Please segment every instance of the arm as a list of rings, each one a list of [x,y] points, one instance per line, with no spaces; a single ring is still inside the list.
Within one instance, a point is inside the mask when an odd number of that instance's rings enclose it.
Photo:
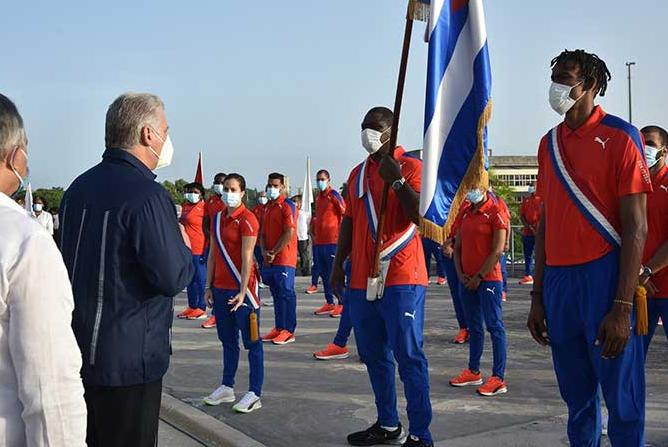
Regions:
[[[229,304],[233,304],[232,312],[236,311],[243,303],[250,280],[252,269],[254,265],[254,258],[253,253],[257,238],[256,236],[242,236],[241,258],[242,266],[240,273],[241,277],[239,293],[236,296],[229,300]]]
[[[623,350],[630,335],[630,320],[636,286],[638,285],[638,272],[640,268],[647,232],[646,209],[646,193],[622,196],[620,200],[620,214],[622,227],[619,275],[617,293],[611,310],[606,316],[600,326],[597,342],[603,345],[601,356],[605,358],[614,358]]]
[[[544,346],[549,344],[542,294],[543,290],[543,283],[545,264],[545,222],[543,209],[541,215],[535,237],[535,249],[534,283],[533,287],[530,312],[528,318],[527,326],[533,338],[540,344]]]
[[[652,270],[652,276],[664,269],[668,264],[668,240],[660,246],[649,261],[644,264]],[[640,284],[645,286],[649,297],[655,296],[659,291],[651,280],[651,276],[641,275],[639,281]]]
[[[21,416],[25,425],[26,446],[44,445],[46,439],[49,445],[70,446],[84,446],[86,435],[86,407],[83,397],[83,387],[79,372],[82,364],[80,351],[71,328],[72,314],[74,306],[71,287],[62,259],[51,239],[43,234],[37,234],[28,239],[21,247],[21,254],[8,273],[8,290],[7,301],[9,320],[8,335],[10,358],[2,360],[13,366],[18,382],[18,396],[23,408]],[[41,315],[39,324],[34,324],[35,309],[49,309]]]
[[[461,264],[461,252],[462,246],[461,237],[455,237],[454,254],[454,263],[456,272],[459,279],[463,284],[466,284],[470,278],[466,275],[463,272]]]
[[[350,254],[352,249],[352,231],[353,229],[352,218],[348,216],[344,216],[344,217],[339,230],[339,235],[336,252],[331,275],[330,276],[330,280],[333,290],[337,291],[343,289],[345,285],[345,273],[343,268],[343,264]]]
[[[407,179],[403,186],[395,192],[400,202],[402,209],[410,220],[418,225],[419,221],[419,193],[414,190]],[[379,170],[379,174],[388,185],[403,177],[401,166],[397,160],[387,155],[381,159]],[[417,178],[413,177],[414,181],[419,183],[421,179],[421,168],[415,170]],[[411,174],[407,174],[407,177],[411,178]]]
[[[54,225],[53,216],[49,213],[47,213],[48,217],[47,226],[46,228],[49,235],[53,236],[54,232]]]
[[[498,263],[506,243],[506,234],[509,232],[505,229],[496,228],[493,233],[492,250],[485,260],[477,273],[472,277],[468,279],[468,282],[464,284],[466,288],[473,291],[478,289],[482,280],[496,265]]]
[[[292,226],[284,229],[277,243],[272,250],[269,251],[273,257],[286,247],[289,243],[293,236],[295,230]]]

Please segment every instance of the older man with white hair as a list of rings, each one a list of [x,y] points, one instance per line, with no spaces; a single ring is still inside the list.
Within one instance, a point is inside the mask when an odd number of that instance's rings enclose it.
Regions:
[[[173,299],[190,281],[194,273],[188,242],[178,224],[174,205],[167,191],[155,180],[153,170],[169,165],[173,151],[162,101],[155,94],[123,94],[110,105],[106,118],[106,149],[101,162],[77,178],[68,189],[61,204],[60,216],[62,253],[72,282],[75,304],[73,328],[83,355],[82,373],[88,410],[88,446],[155,446],[163,377],[169,365],[171,324],[173,319]]]
[[[5,96],[0,93],[0,226],[2,233],[0,240],[0,445],[8,446],[85,446],[86,412],[80,375],[81,355],[70,325],[73,302],[71,288],[63,262],[51,236],[11,198],[23,185],[28,172],[27,143],[22,119],[15,105]],[[39,324],[34,324],[35,309],[41,309]]]

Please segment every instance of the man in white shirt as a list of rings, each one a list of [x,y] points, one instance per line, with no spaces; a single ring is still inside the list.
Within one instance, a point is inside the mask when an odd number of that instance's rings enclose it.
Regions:
[[[54,222],[53,217],[50,212],[46,211],[46,202],[44,198],[40,196],[34,196],[33,211],[38,222],[52,237],[54,233]]]
[[[297,273],[303,276],[307,276],[311,274],[311,258],[309,248],[309,228],[311,220],[311,212],[302,209],[302,195],[297,195],[291,198],[298,210],[297,223],[297,234],[298,246],[299,262],[297,268]]]
[[[80,370],[82,364],[81,355],[71,328],[71,316],[74,307],[72,293],[65,266],[52,238],[25,210],[10,198],[22,185],[27,174],[27,144],[22,119],[15,106],[8,98],[0,94],[0,226],[2,233],[0,240],[0,444],[8,446],[85,446],[86,426],[86,412]],[[35,309],[44,309],[40,316],[39,324],[34,324]]]

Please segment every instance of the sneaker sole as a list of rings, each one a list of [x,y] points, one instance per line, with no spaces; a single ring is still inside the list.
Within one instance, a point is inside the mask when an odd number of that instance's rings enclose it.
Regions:
[[[346,354],[340,354],[328,356],[319,356],[315,354],[313,354],[314,358],[318,359],[319,360],[329,360],[346,359],[349,357],[349,353],[344,353]]]
[[[325,315],[331,315],[332,311],[330,310],[331,311],[315,312],[314,311],[314,315],[320,316]]]
[[[341,314],[330,314],[330,317],[333,318],[340,318],[341,316]]]
[[[353,443],[348,440],[348,444],[355,446],[362,446],[385,445],[402,445],[407,441],[408,436],[402,428],[402,432],[397,438],[384,441],[362,443],[364,442]]]
[[[483,384],[483,380],[481,379],[478,380],[469,382],[459,383],[455,383],[449,382],[450,385],[454,387],[462,387],[476,385],[481,385]]]
[[[195,317],[187,317],[187,319],[192,321],[197,320],[205,320],[209,318],[207,315],[201,315],[203,316]]]
[[[236,400],[233,396],[231,399],[229,398],[217,400],[203,399],[203,403],[208,406],[218,406],[223,403],[231,403],[235,401]]]
[[[488,397],[497,395],[507,393],[507,387],[502,387],[491,393],[486,392],[482,392],[479,390],[477,390],[477,391],[479,395]]]
[[[214,328],[217,326],[215,325],[202,325],[200,326],[204,329],[209,329]]]
[[[280,341],[278,342],[274,340],[272,340],[272,343],[276,345],[283,345],[295,342],[295,337],[293,337],[285,341]]]
[[[233,410],[238,413],[246,414],[251,413],[251,412],[262,408],[262,404],[260,400],[258,400],[250,407],[248,409],[244,409],[236,408],[236,406],[233,407]]]
[[[468,342],[468,340],[453,340],[452,343],[455,344],[464,344]]]
[[[177,315],[177,318],[180,319],[188,319],[188,316]]]
[[[317,293],[317,291],[305,291],[305,293],[310,295],[313,294]]]

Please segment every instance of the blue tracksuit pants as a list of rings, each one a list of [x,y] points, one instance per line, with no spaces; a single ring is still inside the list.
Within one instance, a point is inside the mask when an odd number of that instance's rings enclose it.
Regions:
[[[407,402],[407,413],[409,421],[409,433],[427,442],[431,442],[432,437],[429,428],[432,417],[429,389],[428,362],[423,351],[424,308],[426,291],[424,286],[407,285],[386,287],[383,299],[371,302],[366,300],[366,290],[351,289],[348,304],[353,325],[359,354],[364,359],[375,397],[379,423],[384,426],[397,426],[399,422],[395,381],[395,360],[398,365],[399,375],[404,385],[404,391]]]
[[[326,302],[329,304],[334,304],[334,296],[330,284],[330,277],[336,252],[336,244],[326,244],[322,245],[313,245],[313,255],[318,268],[318,272],[323,281],[324,290]]]
[[[525,264],[525,276],[533,276],[533,255],[535,243],[535,235],[523,235],[522,238],[524,256]]]
[[[590,263],[572,266],[546,267],[543,290],[547,324],[555,371],[562,397],[569,410],[568,436],[572,446],[599,446],[601,435],[601,408],[598,388],[600,384],[609,414],[608,435],[613,446],[644,447],[645,391],[643,337],[635,335],[635,317],[632,322],[632,333],[623,352],[615,359],[602,359],[601,354],[602,347],[595,344],[600,324],[611,308],[616,295],[618,275],[619,251],[614,251]]]
[[[460,285],[453,259],[445,256],[443,258],[446,277],[451,294],[454,308],[459,327],[461,329],[465,329],[468,327],[464,308],[462,302],[460,292]]]
[[[250,304],[241,307],[234,312],[231,311],[232,306],[228,304],[228,300],[237,294],[239,290],[228,290],[213,288],[212,292],[214,301],[213,311],[216,318],[216,326],[219,339],[223,346],[223,373],[222,384],[232,388],[234,384],[240,356],[239,339],[240,332],[244,347],[248,352],[248,357],[250,374],[249,381],[249,391],[253,391],[257,396],[261,395],[264,376],[263,351],[262,340],[251,342],[250,327],[250,315],[253,310]],[[257,308],[258,330],[260,323],[260,310]]]
[[[491,337],[493,352],[493,375],[504,380],[506,362],[507,348],[506,334],[502,314],[502,281],[482,281],[476,291],[470,291],[461,284],[461,298],[467,318],[469,334],[469,369],[473,371],[480,371],[480,360],[482,356],[484,345],[484,337],[483,321]]]
[[[501,268],[502,278],[502,288],[503,292],[507,292],[508,288],[507,287],[507,281],[508,277],[507,268],[507,255],[505,252],[500,256],[500,260],[499,260]]]
[[[207,263],[208,254],[206,253],[202,255],[192,255],[192,261],[195,271],[193,278],[187,287],[188,306],[193,309],[198,308],[206,311],[206,304],[204,298],[205,287],[206,283]]]
[[[441,250],[441,246],[434,241],[428,238],[424,237],[422,239],[424,255],[426,264],[427,272],[430,276],[431,259],[433,255],[436,263],[436,271],[438,277],[445,277],[444,258]]]
[[[313,251],[312,263],[311,272],[311,284],[315,286],[317,286],[319,281],[320,273],[319,267],[317,263],[317,260],[315,255],[315,251]]]
[[[649,329],[647,336],[644,337],[644,343],[645,357],[647,354],[648,349],[657,327],[659,319],[660,317],[664,324],[663,328],[667,339],[668,339],[668,298],[649,298],[648,303]]]
[[[350,290],[348,286],[351,272],[351,265],[349,260],[344,265],[346,276],[346,288],[341,295],[342,299],[343,311],[340,318],[337,332],[333,341],[334,344],[340,347],[344,347],[346,346],[352,330],[352,322],[350,316],[350,310],[348,304],[348,297],[350,293]]]
[[[297,325],[296,312],[295,273],[295,267],[279,266],[265,266],[263,272],[264,281],[269,287],[274,300],[275,324],[275,328],[280,330],[285,329],[294,334]]]

